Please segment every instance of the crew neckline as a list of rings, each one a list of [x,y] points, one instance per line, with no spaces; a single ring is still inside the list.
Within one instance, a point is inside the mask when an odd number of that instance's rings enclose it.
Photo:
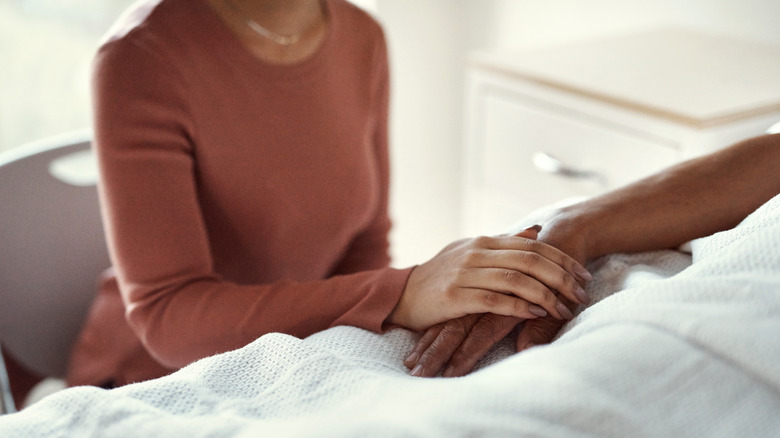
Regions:
[[[275,75],[277,79],[296,79],[306,75],[313,70],[326,59],[338,24],[338,19],[333,12],[332,0],[322,0],[323,7],[328,21],[323,39],[320,44],[312,54],[302,60],[288,64],[270,62],[254,56],[250,51],[228,27],[217,14],[207,0],[195,1],[202,10],[198,15],[204,17],[204,29],[211,29],[216,51],[224,55],[223,58],[228,58],[228,62],[238,62],[244,67],[268,75]]]

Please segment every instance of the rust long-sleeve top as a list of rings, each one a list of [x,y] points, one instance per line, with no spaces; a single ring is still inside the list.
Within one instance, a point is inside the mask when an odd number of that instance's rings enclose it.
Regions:
[[[293,65],[273,65],[252,57],[203,0],[150,0],[139,5],[118,22],[96,56],[94,68],[95,143],[100,169],[100,195],[110,252],[129,324],[153,356],[168,367],[180,367],[196,359],[245,345],[267,332],[282,332],[301,337],[335,325],[352,325],[379,332],[401,295],[410,270],[389,269],[388,240],[388,68],[385,41],[380,26],[362,11],[342,0],[325,0],[330,25],[323,43],[312,57]]]

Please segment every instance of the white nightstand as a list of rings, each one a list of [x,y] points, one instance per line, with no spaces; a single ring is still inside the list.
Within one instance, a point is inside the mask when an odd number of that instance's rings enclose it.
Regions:
[[[625,184],[680,161],[762,133],[780,118],[780,46],[756,43],[679,29],[658,29],[639,34],[602,39],[530,51],[475,54],[471,59],[468,73],[463,220],[463,232],[468,235],[497,233],[534,209],[572,196],[592,196]]]

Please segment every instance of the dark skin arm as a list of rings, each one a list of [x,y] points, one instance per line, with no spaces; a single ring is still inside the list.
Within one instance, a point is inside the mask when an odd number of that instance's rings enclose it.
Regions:
[[[684,162],[625,187],[554,212],[544,222],[538,240],[557,248],[582,264],[606,254],[639,252],[677,247],[684,242],[734,227],[750,213],[780,192],[780,134],[772,134],[746,140],[719,151]],[[405,362],[415,376],[433,376],[443,371],[443,376],[461,376],[471,371],[478,360],[486,354],[494,344],[512,331],[522,319],[487,314],[469,315],[437,325],[426,331]],[[546,317],[526,321],[518,334],[517,351],[550,342],[565,322]],[[576,305],[566,300],[571,309]]]

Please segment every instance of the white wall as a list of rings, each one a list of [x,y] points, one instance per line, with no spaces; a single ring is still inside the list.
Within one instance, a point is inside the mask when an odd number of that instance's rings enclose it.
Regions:
[[[390,49],[392,84],[391,144],[393,173],[391,179],[391,210],[394,214],[393,244],[395,265],[405,266],[423,261],[429,258],[457,235],[459,223],[457,219],[458,203],[460,128],[457,123],[460,119],[462,95],[459,91],[462,85],[461,47],[459,33],[455,28],[461,26],[462,1],[420,0],[377,0],[377,14],[385,26]]]
[[[116,18],[134,0],[0,0],[0,151],[32,141],[73,130],[82,129],[90,124],[89,75],[91,59],[101,36]]]
[[[678,25],[714,31],[750,39],[780,42],[780,0],[413,0],[370,0],[370,5],[385,27],[390,45],[393,81],[393,104],[391,140],[394,166],[391,206],[396,224],[393,236],[395,265],[402,266],[424,261],[447,243],[462,236],[458,236],[459,182],[462,123],[463,71],[467,54],[478,49],[519,48],[552,44],[611,33],[619,33],[665,25]]]
[[[544,2],[527,0],[488,0],[490,6],[484,9],[478,5],[479,1],[468,2],[474,7],[486,13],[494,26],[484,41],[484,45],[493,45],[507,47],[523,45],[540,45],[575,39],[583,36],[605,34],[662,25],[679,25],[710,30],[757,39],[780,41],[780,27],[777,22],[780,15],[780,2],[774,0],[653,0],[549,0]]]

